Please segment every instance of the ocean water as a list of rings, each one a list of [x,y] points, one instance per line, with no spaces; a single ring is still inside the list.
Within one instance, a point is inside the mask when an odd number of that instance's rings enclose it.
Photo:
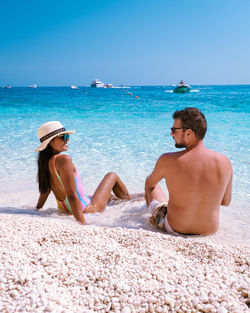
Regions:
[[[242,238],[249,238],[250,205],[249,196],[249,165],[250,85],[235,85],[233,86],[192,86],[195,92],[184,94],[175,94],[170,91],[174,88],[169,86],[135,87],[119,89],[99,89],[82,87],[78,90],[72,90],[68,87],[40,87],[36,89],[24,88],[0,89],[0,141],[1,147],[0,158],[1,162],[0,173],[0,207],[30,208],[35,206],[38,195],[38,189],[36,181],[37,166],[36,161],[37,153],[33,150],[40,144],[37,135],[37,129],[45,122],[51,120],[60,120],[67,129],[77,130],[70,138],[68,152],[77,166],[82,176],[85,189],[88,194],[92,194],[105,174],[110,171],[116,171],[127,186],[130,193],[142,193],[146,176],[151,172],[158,157],[165,152],[176,151],[170,132],[173,123],[172,114],[175,110],[190,106],[198,107],[206,116],[208,124],[208,129],[204,142],[208,148],[221,152],[228,156],[232,162],[234,173],[232,202],[230,206],[222,209],[222,223],[228,226],[224,227]],[[47,205],[55,208],[55,202],[52,196]]]

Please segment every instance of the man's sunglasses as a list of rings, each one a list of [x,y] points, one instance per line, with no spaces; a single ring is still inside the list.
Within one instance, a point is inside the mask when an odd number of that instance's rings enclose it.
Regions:
[[[57,137],[61,138],[65,143],[68,139],[69,141],[69,134],[64,134]]]
[[[174,134],[177,129],[190,129],[187,127],[182,127],[178,128],[172,127],[171,130],[172,133]]]

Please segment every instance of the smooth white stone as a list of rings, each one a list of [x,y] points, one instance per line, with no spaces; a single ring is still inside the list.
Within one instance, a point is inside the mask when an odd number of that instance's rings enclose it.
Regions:
[[[13,297],[14,299],[18,299],[19,298],[19,294],[18,291],[14,289],[15,290],[12,290],[10,294],[12,298]]]
[[[128,307],[124,307],[121,312],[122,313],[131,313],[131,309]]]
[[[125,285],[122,286],[122,289],[124,293],[126,293],[130,291],[131,290],[130,286],[125,284]]]
[[[220,306],[219,308],[218,306],[217,313],[227,313],[228,312],[226,308],[224,306]]]
[[[52,304],[48,304],[50,305],[46,306],[45,311],[49,312],[53,312],[54,310],[54,308]]]

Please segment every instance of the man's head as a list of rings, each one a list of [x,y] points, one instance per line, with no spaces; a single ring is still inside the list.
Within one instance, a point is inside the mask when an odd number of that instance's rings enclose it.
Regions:
[[[185,147],[186,147],[185,138],[185,133],[188,137],[193,132],[195,136],[198,140],[202,140],[204,137],[207,130],[207,123],[205,117],[200,111],[199,109],[195,108],[185,108],[185,109],[178,111],[174,112],[173,116],[174,122],[174,126],[171,130],[174,135],[175,133],[180,132],[182,133],[178,135],[180,137],[177,141],[177,134],[173,136],[176,141],[176,147],[180,148]]]

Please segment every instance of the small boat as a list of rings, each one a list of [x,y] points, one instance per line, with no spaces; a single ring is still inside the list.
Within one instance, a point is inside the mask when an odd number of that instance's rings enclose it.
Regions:
[[[29,88],[34,88],[34,89],[39,87],[35,84],[31,84],[33,85],[29,85]]]
[[[92,80],[91,87],[96,88],[104,88],[105,86],[105,85],[101,80],[97,79],[96,78],[93,82]]]
[[[104,88],[114,88],[112,84],[105,84]]]
[[[185,83],[181,80],[179,84],[178,83],[177,87],[174,88],[173,92],[176,93],[186,93],[190,91],[191,89],[191,87],[189,85],[185,84],[183,84]]]
[[[11,89],[13,87],[9,85],[7,85],[2,88],[7,89]]]
[[[77,86],[73,85],[72,84],[71,89],[79,89]]]

